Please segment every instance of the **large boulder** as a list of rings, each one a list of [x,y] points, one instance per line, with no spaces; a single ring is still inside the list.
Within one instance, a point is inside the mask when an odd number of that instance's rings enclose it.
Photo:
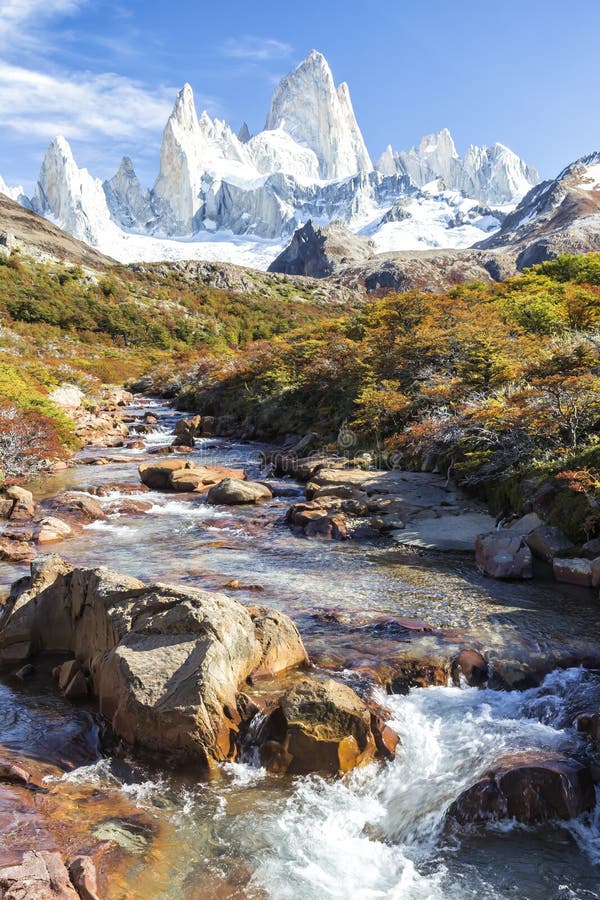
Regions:
[[[16,583],[0,621],[0,662],[17,662],[42,651],[72,653],[77,662],[60,670],[59,676],[66,691],[77,677],[70,695],[83,696],[83,672],[88,676],[102,714],[108,719],[116,733],[132,744],[174,755],[209,766],[215,761],[236,758],[236,740],[241,722],[237,701],[241,689],[255,673],[270,674],[307,662],[306,652],[294,624],[282,613],[259,608],[251,611],[226,595],[162,584],[148,585],[134,578],[119,575],[104,569],[74,569],[58,556],[40,557],[32,565],[31,577]]]
[[[278,704],[270,713],[265,724],[261,754],[263,764],[272,771],[299,775],[314,772],[334,775],[371,762],[380,754],[372,724],[372,712],[366,703],[348,686],[332,680],[322,681],[306,678],[293,685],[280,699]]]
[[[235,479],[242,483],[245,476],[244,470],[236,470],[218,466],[194,466],[173,472],[170,479],[170,488],[178,492],[184,492],[207,493],[214,486],[226,479]]]
[[[219,466],[195,466],[189,460],[175,459],[170,459],[155,463],[141,464],[138,470],[142,483],[151,489],[165,491],[190,492],[205,493],[212,486],[227,478],[236,478],[242,481],[245,477],[245,471]]]
[[[170,459],[155,463],[145,463],[139,466],[138,470],[142,483],[148,487],[155,490],[168,490],[171,485],[171,477],[174,472],[184,469],[189,469],[191,465],[189,461],[181,459]]]
[[[214,486],[208,491],[207,502],[214,505],[230,505],[251,504],[271,499],[273,495],[268,487],[260,483],[240,480],[233,477],[227,477]]]
[[[592,566],[592,561],[585,558],[562,558],[555,557],[552,564],[554,577],[558,582],[587,587],[591,587],[593,583]]]
[[[184,446],[195,447],[195,437],[200,435],[202,430],[202,421],[201,416],[197,415],[196,416],[183,418],[178,421],[175,426],[174,433],[175,437],[174,444]]]
[[[49,543],[62,540],[71,536],[73,533],[72,529],[67,523],[56,517],[50,516],[46,516],[38,521],[36,539],[39,544]]]
[[[83,526],[95,521],[106,520],[107,515],[102,506],[96,499],[85,492],[69,491],[52,498],[41,502],[40,506],[53,520],[60,519],[70,526]]]
[[[253,622],[257,638],[261,646],[262,653],[260,664],[252,674],[253,678],[264,676],[272,676],[291,669],[308,665],[308,656],[302,643],[298,630],[290,618],[276,609],[260,606],[252,606],[247,608]]]
[[[17,485],[13,485],[5,488],[3,497],[12,502],[12,507],[9,514],[10,520],[29,520],[35,515],[35,507],[33,495],[30,491]]]
[[[572,543],[562,530],[556,526],[542,525],[529,533],[526,539],[528,545],[535,556],[549,563],[552,563],[553,558],[562,554],[567,550],[572,549]]]
[[[521,534],[495,531],[491,533],[478,536],[475,543],[476,564],[481,573],[499,579],[528,579],[533,577],[533,567],[531,551]]]
[[[449,809],[449,816],[462,824],[514,819],[525,824],[534,824],[554,819],[568,820],[593,809],[595,805],[595,790],[590,769],[577,761],[550,754],[523,753],[504,758],[496,766],[474,785],[462,793]]]

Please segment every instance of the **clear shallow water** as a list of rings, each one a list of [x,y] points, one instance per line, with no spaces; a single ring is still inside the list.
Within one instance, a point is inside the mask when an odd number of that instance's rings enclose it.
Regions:
[[[197,773],[170,773],[132,761],[125,751],[106,756],[93,710],[69,706],[49,688],[0,684],[0,740],[9,750],[53,762],[68,772],[51,776],[50,786],[58,792],[86,788],[133,800],[161,827],[151,846],[131,856],[126,894],[116,885],[110,897],[391,898],[571,898],[600,897],[600,830],[594,817],[542,830],[511,828],[453,834],[444,827],[445,812],[453,800],[503,753],[540,748],[578,755],[588,752],[572,726],[577,714],[600,707],[600,677],[572,667],[549,675],[543,685],[521,693],[441,687],[412,691],[406,696],[382,696],[402,743],[394,763],[362,770],[341,781],[276,778],[246,764],[225,765],[218,779],[199,783]],[[55,549],[75,564],[101,564],[146,579],[173,580],[217,590],[236,578],[243,588],[232,593],[242,601],[276,605],[295,617],[313,659],[352,680],[352,667],[376,660],[451,653],[460,646],[480,646],[498,665],[529,666],[548,656],[563,664],[573,655],[595,661],[600,642],[597,601],[586,591],[566,591],[553,584],[505,585],[479,577],[468,559],[420,557],[383,544],[330,544],[294,537],[282,523],[289,496],[261,508],[212,509],[199,498],[152,493],[132,496],[153,503],[147,513],[114,515]],[[146,457],[138,451],[110,450],[92,454],[120,459],[107,466],[82,466],[53,477],[37,488],[38,495],[50,496],[62,490],[138,479],[133,462]],[[258,476],[258,447],[206,440],[193,458],[225,465],[242,465]],[[427,619],[433,632],[412,635],[385,625],[397,615]],[[170,442],[171,421],[152,438],[154,445]],[[101,500],[109,511],[122,496],[117,492]],[[14,568],[4,567],[0,574],[6,584],[15,578]],[[292,482],[278,487],[301,494]]]

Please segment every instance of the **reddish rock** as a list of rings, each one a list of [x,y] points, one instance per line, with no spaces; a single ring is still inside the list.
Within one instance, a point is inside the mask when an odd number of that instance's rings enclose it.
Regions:
[[[554,558],[553,563],[553,573],[556,580],[562,583],[566,583],[581,586],[588,587],[592,587],[592,562],[584,558]]]
[[[92,859],[88,856],[80,855],[71,861],[69,868],[69,872],[73,885],[74,885],[81,900],[100,900],[98,889],[98,883],[96,867]]]
[[[24,563],[29,562],[35,557],[36,553],[35,549],[29,544],[4,538],[0,538],[0,559],[10,562],[19,563]]]
[[[499,579],[528,579],[533,577],[533,568],[531,551],[522,535],[503,532],[491,532],[493,533],[478,536],[475,545],[476,564],[481,573]]]
[[[452,663],[451,672],[454,683],[459,684],[461,675],[465,679],[468,685],[474,687],[479,687],[486,683],[488,679],[488,666],[486,661],[482,655],[477,651],[470,649],[466,649],[461,651]]]
[[[70,525],[85,525],[98,520],[106,520],[107,516],[99,502],[93,497],[83,492],[69,491],[43,503],[44,510],[56,517],[66,521]]]
[[[28,785],[31,779],[31,775],[27,770],[20,766],[9,761],[0,759],[0,781],[6,782],[12,784]]]
[[[0,895],[7,900],[80,900],[70,880],[69,874],[59,853],[42,850],[32,850],[24,853],[19,864],[0,868]]]
[[[32,493],[29,491],[17,485],[12,485],[4,490],[4,496],[13,503],[12,509],[9,516],[11,520],[27,520],[32,518],[35,513],[35,506]]]
[[[103,497],[115,493],[130,495],[130,494],[147,493],[151,489],[145,485],[138,482],[112,482],[112,483],[86,488],[86,492],[94,495]]]
[[[390,760],[394,759],[399,741],[398,735],[389,726],[381,715],[375,712],[371,712],[371,729],[373,733],[378,753],[382,758]]]
[[[13,508],[14,502],[13,500],[7,497],[0,497],[0,519],[7,519],[9,518]]]
[[[448,684],[449,673],[443,664],[416,659],[403,659],[393,663],[390,674],[388,684],[392,693],[407,694],[412,687],[444,686]]]
[[[490,820],[514,819],[525,824],[534,824],[554,819],[568,820],[593,809],[595,805],[595,790],[590,769],[582,764],[564,757],[531,753],[523,753],[499,760],[497,767],[464,792],[450,807],[449,816],[462,824],[482,822]]]

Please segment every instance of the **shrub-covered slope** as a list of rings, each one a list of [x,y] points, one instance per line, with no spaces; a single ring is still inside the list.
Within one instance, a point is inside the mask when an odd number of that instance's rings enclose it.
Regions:
[[[11,458],[10,472],[15,472],[15,459],[23,456],[22,472],[35,470],[35,463],[76,445],[72,421],[49,398],[56,386],[65,382],[78,384],[88,395],[103,384],[120,384],[150,372],[158,383],[175,371],[185,372],[200,359],[218,360],[222,366],[245,342],[270,339],[288,330],[307,327],[327,315],[327,299],[319,292],[314,300],[310,286],[292,285],[283,277],[247,278],[243,289],[216,288],[187,270],[165,264],[131,268],[112,266],[106,271],[85,270],[78,266],[36,261],[15,252],[0,257],[0,464]]]
[[[388,463],[449,470],[464,484],[485,495],[499,514],[520,507],[551,479],[552,491],[546,490],[549,517],[561,518],[571,533],[594,535],[600,530],[600,513],[595,513],[596,494],[600,498],[600,254],[581,257],[561,257],[499,284],[463,284],[441,295],[421,293],[390,294],[359,309],[283,336],[249,345],[224,367],[218,361],[197,371],[181,394],[181,404],[208,414],[234,413],[247,434],[277,439],[287,433],[317,432],[323,442],[335,442],[340,428],[345,429],[342,444],[375,451]],[[563,491],[587,497],[584,503],[568,503],[573,521],[565,521]]]

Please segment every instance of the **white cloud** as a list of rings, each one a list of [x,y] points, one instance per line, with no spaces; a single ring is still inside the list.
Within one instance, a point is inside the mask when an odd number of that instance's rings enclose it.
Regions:
[[[0,0],[0,45],[12,45],[33,42],[33,33],[44,24],[46,20],[56,16],[74,14],[83,6],[86,0]]]
[[[176,91],[175,87],[165,87],[151,91],[141,84],[112,73],[70,73],[46,74],[0,61],[0,125],[21,134],[50,139],[60,132],[70,139],[90,142],[106,136],[118,140],[142,139],[149,133],[154,134],[163,127],[170,112]]]
[[[257,62],[286,59],[292,54],[293,48],[288,44],[275,39],[258,37],[249,35],[229,38],[221,47],[222,52],[225,56],[236,59]]]

